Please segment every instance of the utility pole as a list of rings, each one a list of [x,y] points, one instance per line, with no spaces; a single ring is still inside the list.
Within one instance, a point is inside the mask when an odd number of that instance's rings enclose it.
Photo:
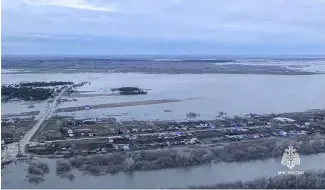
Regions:
[[[18,143],[18,150],[17,157],[22,157],[22,153],[21,149],[20,140]]]

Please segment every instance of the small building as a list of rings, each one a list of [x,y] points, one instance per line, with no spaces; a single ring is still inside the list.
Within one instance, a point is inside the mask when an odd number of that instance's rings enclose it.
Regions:
[[[77,136],[89,136],[89,134],[93,133],[93,130],[88,128],[83,128],[85,129],[75,129],[74,131],[74,135]]]
[[[216,127],[213,123],[209,123],[209,128],[215,129]]]
[[[137,143],[142,144],[147,144],[151,142],[151,135],[139,135],[138,137],[137,135],[136,141]]]
[[[192,144],[198,143],[199,142],[197,138],[192,138],[192,140],[191,138],[189,142]]]
[[[287,132],[283,131],[280,131],[279,134],[281,136],[287,136]]]
[[[113,141],[114,148],[117,150],[124,150],[123,146],[124,147],[125,146],[129,146],[130,142],[130,140],[126,138],[114,138]]]
[[[137,133],[138,131],[138,129],[132,129],[132,131],[131,129],[132,133]]]
[[[250,139],[256,139],[260,137],[260,135],[258,134],[249,134],[246,136]]]
[[[299,135],[303,135],[307,134],[307,132],[303,130],[296,133]]]
[[[121,148],[125,151],[129,151],[130,150],[130,146],[129,145],[125,145]]]
[[[272,120],[284,123],[293,123],[296,121],[294,119],[283,117],[277,117]]]
[[[91,118],[93,119],[87,119],[83,120],[83,123],[86,124],[94,124],[98,121],[97,120],[96,118]]]
[[[115,144],[124,145],[128,145],[130,142],[131,141],[127,138],[113,138],[113,143]]]

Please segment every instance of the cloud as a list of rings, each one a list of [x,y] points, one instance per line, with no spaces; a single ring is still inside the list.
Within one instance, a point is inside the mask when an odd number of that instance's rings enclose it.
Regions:
[[[105,6],[105,7],[93,5],[89,2],[87,2],[84,0],[25,0],[26,3],[33,4],[44,5],[48,5],[64,7],[79,9],[81,9],[97,11],[114,12],[115,10],[111,7]]]
[[[322,44],[325,39],[325,0],[307,0],[274,0],[270,1],[252,0],[146,0],[2,0],[2,36],[23,36],[38,39],[42,36],[49,36],[46,38],[58,39],[76,37],[82,41],[89,38],[104,39],[134,39],[151,42],[166,42],[176,41],[180,43],[187,42],[194,42],[209,44],[214,43],[245,44],[250,47],[254,44],[279,44],[278,46],[294,47],[295,44],[308,45],[305,49],[314,49],[311,44]]]

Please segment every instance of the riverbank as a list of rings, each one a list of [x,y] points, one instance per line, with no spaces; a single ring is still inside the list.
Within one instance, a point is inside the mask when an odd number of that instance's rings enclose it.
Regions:
[[[144,171],[151,170],[158,170],[170,168],[174,168],[192,166],[196,166],[213,162],[241,162],[253,160],[258,160],[272,158],[277,158],[281,156],[286,148],[290,145],[294,146],[298,153],[302,155],[307,155],[325,152],[324,137],[314,136],[307,136],[303,137],[298,137],[288,140],[273,140],[251,143],[237,143],[226,145],[222,147],[198,148],[180,148],[161,150],[153,150],[124,153],[117,153],[104,155],[86,156],[79,156],[68,159],[63,159],[57,162],[57,173],[63,174],[75,169],[82,171],[85,174],[97,176],[122,172]]]
[[[279,176],[267,178],[261,178],[251,181],[245,182],[239,181],[232,183],[217,184],[215,185],[204,186],[188,187],[190,189],[325,189],[325,171],[321,171],[316,173],[305,173],[302,175],[291,175]]]
[[[65,175],[57,175],[56,170],[56,159],[34,158],[49,165],[50,172],[43,175],[40,183],[30,182],[27,171],[29,166],[28,162],[19,162],[10,164],[2,170],[2,187],[6,189],[19,189],[23,188],[34,189],[47,189],[49,188],[64,189],[68,188],[73,189],[103,189],[107,188],[116,189],[147,189],[158,188],[162,189],[181,188],[192,186],[212,185],[224,183],[232,183],[237,181],[241,181],[245,182],[250,181],[264,177],[274,177],[278,175],[278,171],[287,170],[285,166],[281,165],[281,158],[270,159],[245,162],[233,162],[229,163],[223,162],[207,164],[197,166],[181,168],[175,168],[160,170],[127,172],[123,172],[99,176],[87,175],[78,170],[72,170]],[[325,170],[325,165],[321,165],[325,155],[323,154],[316,154],[312,155],[300,155],[301,163],[295,170],[307,172],[317,172],[320,170]],[[147,180],[149,179],[156,179],[154,180]]]

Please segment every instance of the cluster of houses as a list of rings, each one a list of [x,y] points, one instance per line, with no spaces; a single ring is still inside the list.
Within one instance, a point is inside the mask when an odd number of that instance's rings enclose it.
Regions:
[[[88,125],[104,123],[111,123],[115,124],[116,120],[113,118],[108,118],[104,117],[102,118],[76,119],[68,121],[68,126],[72,126],[70,129],[68,128],[64,131],[65,135],[70,138],[82,137],[89,136],[89,137],[96,136],[100,136],[120,134],[136,134],[147,133],[170,132],[182,131],[205,130],[213,129],[220,128],[232,128],[240,127],[244,130],[245,127],[253,127],[257,125],[271,126],[276,125],[285,127],[287,125],[296,124],[295,120],[289,118],[281,117],[276,117],[270,120],[261,120],[245,118],[245,123],[239,119],[238,125],[237,123],[225,120],[223,124],[216,123],[213,121],[181,122],[180,123],[174,122],[168,122],[162,123],[156,122],[156,128],[151,126],[146,125],[142,123],[136,123],[136,121],[133,121],[128,124],[123,124],[118,128],[111,128],[111,131],[106,132],[94,132],[96,127],[92,128],[92,127],[83,128],[79,126]],[[310,125],[310,123],[306,122],[305,125],[299,125],[300,127],[304,127]]]
[[[152,134],[130,135],[116,136],[112,137],[102,138],[93,138],[93,140],[70,140],[55,142],[50,141],[41,143],[32,143],[27,146],[27,151],[37,154],[47,154],[51,155],[54,154],[58,156],[65,156],[82,155],[104,153],[114,151],[125,151],[141,149],[146,149],[162,147],[171,146],[177,146],[193,144],[201,143],[201,141],[190,133],[182,132],[173,132],[171,133]]]
[[[192,134],[188,132],[170,132],[166,133],[146,134],[138,135],[134,138],[132,146],[133,149],[141,149],[156,148],[170,146],[177,146],[194,144],[201,143],[201,141]]]
[[[150,123],[137,121],[131,121],[128,123],[117,124],[115,120],[110,118],[98,118],[69,120],[66,130],[62,131],[66,135],[71,138],[84,137],[95,137],[87,140],[77,139],[52,143],[50,142],[40,143],[36,145],[30,144],[29,151],[33,151],[66,156],[69,155],[88,154],[103,153],[113,151],[124,151],[155,148],[170,146],[178,146],[209,142],[205,140],[213,139],[217,141],[235,141],[264,138],[273,136],[284,137],[300,135],[312,134],[319,129],[315,129],[316,124],[323,121],[307,119],[298,121],[287,117],[267,117],[263,118],[237,118],[233,119],[216,121],[201,121],[175,122],[163,122],[159,121]],[[110,126],[111,134],[95,133],[96,125],[91,126],[90,124],[103,123],[108,123],[111,122],[115,128]],[[324,132],[325,128],[318,130]],[[104,136],[99,138],[95,136]],[[324,126],[325,122],[320,127]]]
[[[89,126],[91,125],[103,123],[114,123],[116,122],[115,118],[105,118],[97,117],[99,118],[81,119],[66,120],[66,125],[62,126],[61,125],[60,131],[62,135],[68,138],[90,137],[97,136],[102,136],[106,135],[115,134],[114,130],[112,128],[111,132],[107,133],[101,132],[103,131],[96,130],[96,126]]]
[[[113,138],[107,138],[99,140],[89,141],[83,141],[83,140],[71,142],[51,142],[35,143],[31,143],[27,145],[26,150],[31,153],[47,155],[52,155],[54,154],[58,156],[68,156],[88,154],[104,153],[114,151],[126,151],[130,150],[130,139],[122,137],[115,137]]]
[[[101,117],[97,117],[93,118],[77,119],[73,119],[67,120],[67,124],[70,125],[75,126],[84,124],[88,124],[105,123],[116,123],[116,119],[115,118]]]
[[[12,125],[18,122],[17,120],[10,118],[8,119],[1,119],[1,126],[6,125]]]

